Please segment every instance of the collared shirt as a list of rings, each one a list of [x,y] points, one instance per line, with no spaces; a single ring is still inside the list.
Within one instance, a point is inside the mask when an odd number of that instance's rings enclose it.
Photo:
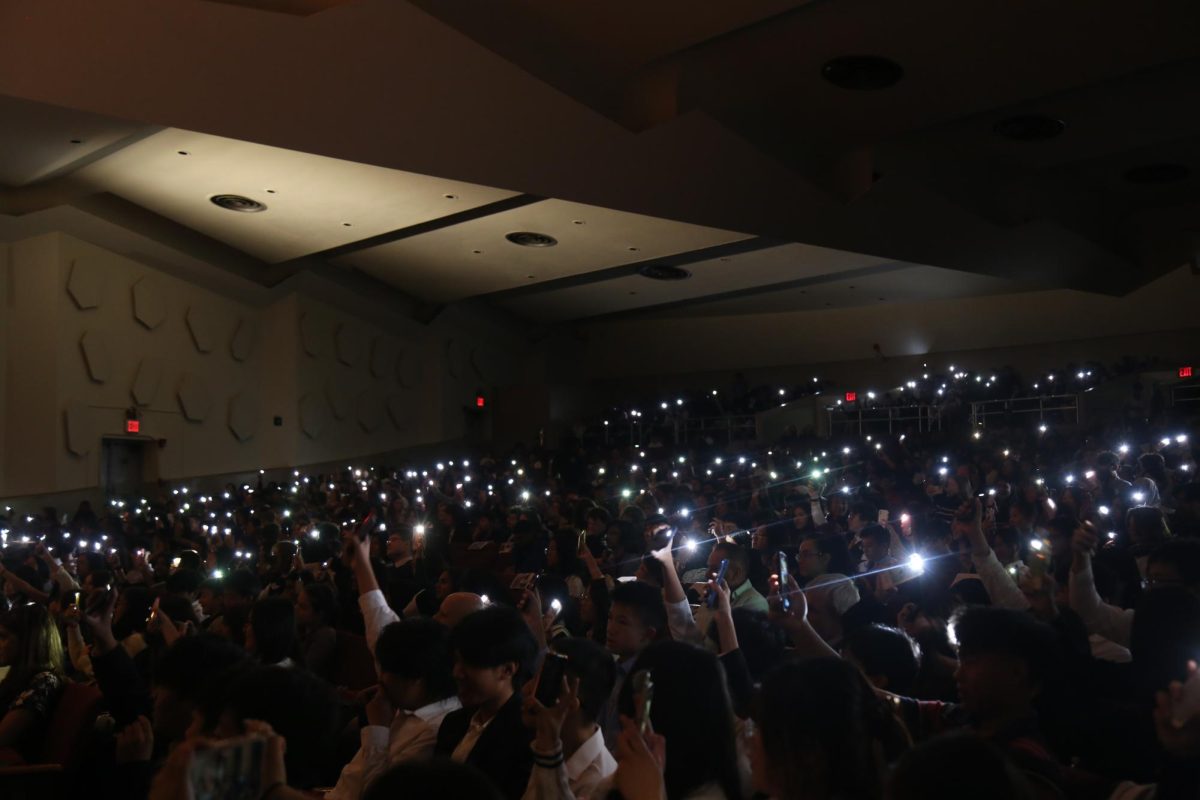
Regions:
[[[451,755],[452,760],[462,763],[466,762],[479,739],[495,717],[495,713],[486,720],[480,720],[481,711],[477,711],[472,717],[467,731],[456,747]]]
[[[390,727],[371,725],[363,727],[360,732],[361,748],[343,770],[336,786],[327,796],[327,800],[358,800],[370,783],[394,764],[404,761],[427,759],[434,750],[438,728],[447,714],[460,708],[461,704],[457,696],[452,696],[447,699],[435,702],[411,712],[403,710],[397,713]]]
[[[548,800],[574,796],[577,800],[600,795],[596,794],[596,788],[616,771],[617,763],[606,747],[602,730],[598,726],[595,732],[568,758],[563,761],[561,751],[557,753],[542,753],[534,749],[534,768],[522,800]]]

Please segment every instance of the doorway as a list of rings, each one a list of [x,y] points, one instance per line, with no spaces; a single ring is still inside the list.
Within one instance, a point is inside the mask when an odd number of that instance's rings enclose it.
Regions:
[[[135,438],[103,438],[102,443],[101,476],[101,487],[107,496],[132,495],[137,493],[146,482],[146,440]]]

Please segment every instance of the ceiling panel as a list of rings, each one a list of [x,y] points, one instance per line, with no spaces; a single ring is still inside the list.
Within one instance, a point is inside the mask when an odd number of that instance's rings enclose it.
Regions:
[[[113,119],[107,117],[9,97],[0,97],[0,186],[21,187],[49,177],[136,133],[146,126]]]
[[[169,128],[82,169],[78,176],[100,191],[108,191],[271,263],[300,257],[514,196],[513,192],[186,131]],[[240,194],[267,205],[266,212],[242,213],[225,210],[209,202],[217,194]]]
[[[666,256],[751,238],[744,234],[557,200],[547,200],[353,253],[338,259],[427,302],[441,303]],[[550,247],[524,247],[506,241],[506,234],[523,231],[542,233],[554,237],[558,243]]]
[[[907,268],[791,289],[688,306],[662,311],[663,316],[681,317],[817,310],[873,305],[880,306],[880,313],[886,314],[889,304],[1006,293],[1021,291],[1024,287],[1007,280],[934,267],[915,265]]]
[[[683,301],[759,286],[811,279],[846,271],[877,266],[883,262],[877,257],[800,244],[788,244],[688,264],[684,266],[693,276],[683,281],[656,281],[634,274],[603,281],[497,300],[499,305],[521,316],[547,321],[562,321]]]

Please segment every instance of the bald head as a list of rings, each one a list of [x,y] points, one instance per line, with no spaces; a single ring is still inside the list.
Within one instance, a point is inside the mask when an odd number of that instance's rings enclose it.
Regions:
[[[438,622],[450,628],[454,628],[468,615],[485,607],[480,595],[468,592],[454,592],[444,598],[434,618]]]

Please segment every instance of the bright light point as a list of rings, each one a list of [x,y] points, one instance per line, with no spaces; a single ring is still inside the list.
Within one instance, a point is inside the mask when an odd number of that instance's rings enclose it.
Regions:
[[[900,517],[901,524],[906,524],[910,521],[910,516],[906,513],[902,513]]]
[[[718,465],[722,464],[722,460],[719,456],[714,459],[714,464]]]
[[[628,498],[631,497],[632,493],[630,489],[623,489],[621,492],[621,496],[624,498]]]
[[[689,509],[683,507],[678,513],[681,517],[685,518],[689,517],[690,513]]]
[[[685,539],[684,545],[687,550],[694,552],[697,548],[697,543],[689,539]]]
[[[786,390],[781,388],[778,392],[780,396],[785,396],[786,392]]]
[[[745,464],[746,462],[746,458],[744,457],[739,457],[738,459],[738,463],[741,464]]]
[[[1175,436],[1176,443],[1182,444],[1186,442],[1188,437],[1184,434],[1180,434]]]
[[[771,480],[778,480],[778,474],[773,471],[769,473]]]
[[[1042,551],[1044,547],[1043,543],[1040,539],[1035,539],[1030,541],[1030,548],[1035,551]]]
[[[875,399],[876,395],[873,391],[870,391],[867,393],[868,399]]]
[[[975,431],[973,434],[973,438],[977,440],[979,440],[980,439],[982,435],[980,431]]]
[[[1123,454],[1128,453],[1130,447],[1126,444],[1122,444],[1118,447],[1118,451]]]
[[[944,467],[939,467],[938,471],[939,475],[940,475],[944,476],[948,474],[948,468]]]
[[[556,613],[560,613],[562,610],[562,603],[557,599],[553,599],[550,604],[551,609]]]
[[[1100,514],[1106,516],[1110,514],[1110,510],[1108,506],[1101,505],[1098,509]]]
[[[1069,474],[1065,476],[1065,482],[1069,484],[1074,482],[1076,476]]]
[[[875,448],[877,451],[882,449],[882,444],[880,443],[876,443],[875,446]]]
[[[211,577],[215,579],[221,579],[223,576],[223,571],[220,569],[214,569],[211,574]]]
[[[1132,498],[1135,502],[1141,504],[1144,500],[1144,494],[1141,492],[1133,492]]]
[[[1044,485],[1044,480],[1041,478],[1037,478],[1035,481],[1036,485],[1040,485],[1038,486]]]
[[[1164,447],[1166,447],[1170,445],[1170,439],[1165,437],[1160,440],[1160,444]]]
[[[908,565],[909,569],[918,574],[923,573],[925,568],[925,559],[920,554],[914,553],[909,556]]]
[[[843,494],[850,494],[852,490],[850,486],[844,486],[842,490]]]
[[[598,474],[603,475],[606,473],[606,469],[604,467],[600,467],[598,471]]]
[[[851,453],[851,449],[848,447],[844,447],[842,451],[844,455],[848,455]]]
[[[490,605],[490,601],[489,596],[485,594],[480,596],[480,600],[484,606]]]
[[[527,501],[531,498],[530,492],[526,490],[521,493],[522,500]]]
[[[820,479],[822,472],[818,469],[812,471],[811,476],[814,479]]]
[[[419,524],[414,527],[414,534],[420,536],[424,535],[426,532],[426,526],[423,524]]]
[[[1039,425],[1039,430],[1041,433],[1045,433],[1048,429],[1046,425],[1042,424],[1043,425]]]

